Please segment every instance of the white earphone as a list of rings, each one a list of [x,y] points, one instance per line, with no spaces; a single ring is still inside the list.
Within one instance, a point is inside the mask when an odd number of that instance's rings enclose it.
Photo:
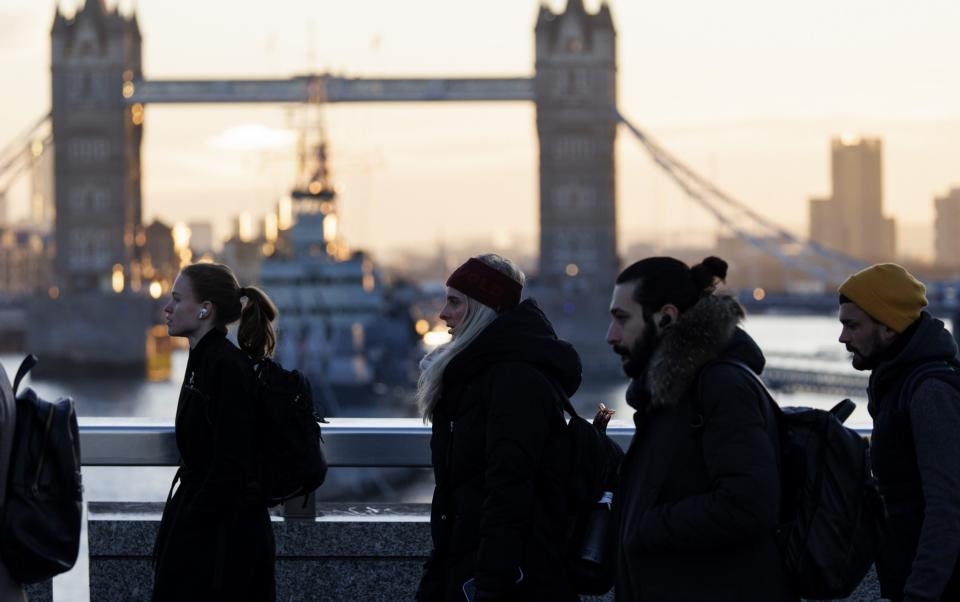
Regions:
[[[202,308],[199,313],[198,317],[201,319],[205,318],[207,314],[207,310],[206,308]]]

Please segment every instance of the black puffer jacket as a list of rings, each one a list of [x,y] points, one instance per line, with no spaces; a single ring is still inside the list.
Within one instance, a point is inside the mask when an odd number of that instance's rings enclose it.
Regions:
[[[442,396],[433,415],[432,460],[436,482],[431,515],[434,549],[416,598],[422,601],[464,601],[463,585],[472,579],[480,595],[477,599],[563,602],[576,600],[562,566],[567,518],[564,496],[567,451],[561,398],[557,386],[571,396],[580,384],[581,370],[579,358],[572,346],[556,337],[552,327],[534,301],[528,300],[502,314],[448,364],[444,374]]]
[[[635,409],[636,432],[621,468],[621,490],[614,501],[620,527],[616,601],[714,601],[771,602],[796,599],[787,586],[774,536],[779,510],[780,483],[778,473],[776,424],[770,407],[758,384],[740,368],[715,361],[723,358],[743,363],[759,374],[766,363],[760,350],[748,334],[736,327],[743,312],[732,298],[714,295],[702,299],[667,330],[651,360],[644,379],[632,382],[627,399]]]
[[[225,330],[215,329],[206,334],[190,352],[176,415],[176,441],[181,457],[179,486],[164,510],[156,542],[153,601],[233,600],[270,601],[275,599],[274,564],[274,535],[263,495],[257,484],[260,434],[256,405],[254,372],[250,358],[227,339]]]

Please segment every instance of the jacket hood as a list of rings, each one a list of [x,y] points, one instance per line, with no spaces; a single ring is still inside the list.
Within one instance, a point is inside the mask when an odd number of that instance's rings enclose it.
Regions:
[[[579,356],[571,344],[558,338],[548,319],[533,299],[526,299],[516,307],[502,313],[481,332],[473,342],[450,361],[444,373],[444,380],[467,380],[478,374],[491,364],[505,362],[523,362],[533,366],[556,381],[568,396],[572,396],[580,386],[582,369]]]
[[[927,312],[923,311],[912,334],[901,350],[893,357],[882,361],[874,370],[871,375],[871,386],[875,383],[880,384],[895,378],[903,372],[918,364],[934,361],[946,361],[952,363],[957,363],[958,345],[941,320],[935,318]]]
[[[720,357],[744,363],[760,375],[766,362],[761,350],[749,335],[737,326],[744,316],[743,309],[735,299],[727,295],[711,295],[703,298],[681,315],[672,327],[666,329],[645,371],[642,388],[646,408],[669,407],[677,405],[704,365]],[[638,382],[633,382],[628,397],[637,396]]]

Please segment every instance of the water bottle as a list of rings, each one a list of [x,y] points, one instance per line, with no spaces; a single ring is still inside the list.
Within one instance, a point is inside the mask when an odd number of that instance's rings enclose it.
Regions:
[[[608,537],[608,531],[611,527],[610,523],[613,495],[612,491],[604,491],[601,497],[589,514],[586,524],[582,547],[579,556],[580,560],[598,565],[602,565],[606,560],[606,544]]]

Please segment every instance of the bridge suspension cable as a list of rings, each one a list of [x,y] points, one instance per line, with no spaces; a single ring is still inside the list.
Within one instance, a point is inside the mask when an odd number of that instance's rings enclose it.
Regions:
[[[626,127],[648,152],[656,164],[693,200],[710,213],[739,238],[789,267],[807,275],[822,283],[839,283],[850,273],[863,268],[864,264],[841,253],[808,239],[796,235],[772,220],[761,215],[744,203],[736,199],[699,174],[665,149],[621,114],[616,111],[616,118]]]
[[[0,150],[0,194],[3,194],[15,179],[19,175],[31,167],[35,161],[52,146],[53,136],[49,112],[35,122],[32,126],[25,130],[12,141]]]

